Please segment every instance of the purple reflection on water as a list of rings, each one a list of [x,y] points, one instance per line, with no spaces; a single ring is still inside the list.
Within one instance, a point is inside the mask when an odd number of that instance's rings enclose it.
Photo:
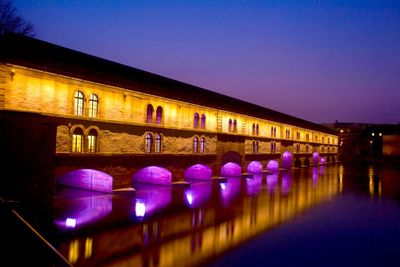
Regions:
[[[238,164],[231,162],[229,162],[222,166],[221,171],[221,175],[224,176],[231,177],[240,176],[241,174],[241,168]]]
[[[82,189],[89,190],[111,193],[113,188],[113,178],[109,175],[103,172],[91,169],[78,169],[80,170],[75,170],[57,178],[55,184],[68,186]]]
[[[313,167],[312,172],[312,177],[313,185],[315,186],[317,184],[318,180],[318,167]]]
[[[105,216],[112,211],[112,194],[94,194],[90,192],[85,192],[80,190],[70,189],[65,189],[69,192],[63,193],[68,195],[68,198],[74,198],[60,213],[54,221],[55,225],[59,228],[64,229],[77,229],[85,225],[96,222]]]
[[[135,173],[132,177],[132,183],[136,182],[153,184],[170,185],[172,180],[172,176],[170,171],[164,168],[156,166],[150,166],[142,169]]]
[[[187,206],[191,208],[195,208],[202,207],[207,201],[210,198],[212,189],[212,184],[210,183],[194,183],[196,184],[191,184],[190,188],[185,189],[184,194],[184,200]]]
[[[247,172],[250,173],[254,174],[255,173],[261,173],[262,171],[262,164],[258,161],[252,161],[252,163],[251,161],[247,167]]]
[[[233,199],[237,197],[241,190],[241,178],[233,177],[229,177],[225,183],[220,183],[221,196],[222,198],[223,206],[227,206]]]
[[[184,178],[196,180],[211,180],[212,176],[212,171],[210,167],[206,165],[200,164],[196,164],[192,166],[185,170],[184,174]]]
[[[132,213],[135,218],[142,219],[152,215],[156,212],[168,206],[171,200],[171,187],[167,187],[163,186],[146,184],[136,184],[135,182],[134,186],[136,190],[135,203],[132,209]]]
[[[286,169],[290,169],[291,168],[292,160],[292,153],[288,151],[285,151],[282,155],[282,167]]]
[[[266,177],[266,183],[267,189],[269,193],[273,193],[275,192],[278,185],[278,174],[274,173],[275,174],[268,174]]]
[[[268,163],[266,168],[268,169],[266,170],[272,171],[270,172],[277,173],[279,170],[279,163],[275,160],[270,160]]]
[[[254,174],[252,178],[247,178],[246,181],[246,192],[247,194],[252,196],[256,195],[261,191],[262,185],[262,174]]]
[[[313,155],[313,162],[314,164],[318,164],[319,160],[319,153],[318,152],[314,152]]]
[[[319,175],[322,176],[324,175],[325,170],[325,166],[320,166],[319,169]]]
[[[281,190],[282,194],[284,194],[285,195],[289,193],[291,185],[291,178],[290,173],[282,173],[282,177]]]

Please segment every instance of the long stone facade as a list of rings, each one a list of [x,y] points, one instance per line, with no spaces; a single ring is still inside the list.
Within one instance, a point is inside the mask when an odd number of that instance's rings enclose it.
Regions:
[[[265,166],[271,160],[281,161],[284,152],[289,152],[294,156],[291,166],[296,167],[318,164],[313,158],[315,151],[324,162],[335,162],[338,149],[338,136],[328,129],[313,123],[183,83],[50,44],[31,38],[14,35],[5,35],[0,38],[0,110],[3,119],[12,120],[10,113],[29,116],[38,113],[54,134],[54,174],[58,176],[79,168],[94,168],[108,173],[115,178],[114,187],[129,186],[132,174],[145,167],[155,165],[165,167],[172,172],[174,181],[184,180],[184,170],[195,164],[204,164],[212,168],[214,176],[219,176],[221,168],[226,162],[236,162],[246,173],[246,166],[253,161],[259,161]]]

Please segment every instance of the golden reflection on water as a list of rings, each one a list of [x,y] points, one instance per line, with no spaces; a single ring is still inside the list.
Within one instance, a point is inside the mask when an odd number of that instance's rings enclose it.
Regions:
[[[293,218],[297,215],[338,194],[343,190],[343,168],[332,168],[322,166],[314,168],[308,177],[295,177],[289,174],[279,174],[278,184],[271,190],[267,182],[268,177],[263,176],[260,188],[256,195],[246,195],[242,190],[229,208],[223,208],[220,203],[217,203],[194,209],[185,209],[175,213],[151,219],[141,224],[132,224],[70,241],[69,246],[65,245],[60,247],[61,253],[69,255],[68,260],[76,266],[190,266],[202,264],[238,245],[268,230]],[[79,245],[81,241],[85,248],[84,255],[79,256]],[[217,187],[221,190],[226,187]],[[373,170],[370,173],[373,178]],[[372,184],[370,191],[374,189]]]

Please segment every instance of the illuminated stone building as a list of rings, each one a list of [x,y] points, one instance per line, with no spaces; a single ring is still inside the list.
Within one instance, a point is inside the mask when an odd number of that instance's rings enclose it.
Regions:
[[[271,159],[287,168],[318,164],[321,159],[327,162],[336,162],[338,137],[334,132],[320,125],[178,81],[28,37],[10,34],[1,37],[0,44],[0,108],[3,143],[1,148],[5,157],[5,167],[17,161],[20,167],[18,171],[8,167],[8,176],[14,176],[15,170],[22,175],[33,172],[43,177],[45,167],[57,177],[75,169],[86,168],[100,170],[113,176],[115,188],[128,186],[134,173],[147,166],[161,166],[172,172],[174,181],[183,180],[185,170],[191,166],[201,164],[210,166],[213,176],[221,176],[221,167],[232,161],[240,166],[242,172],[246,172],[248,164],[255,161],[261,163],[264,168]],[[282,158],[285,152],[290,156],[289,165],[283,165]]]

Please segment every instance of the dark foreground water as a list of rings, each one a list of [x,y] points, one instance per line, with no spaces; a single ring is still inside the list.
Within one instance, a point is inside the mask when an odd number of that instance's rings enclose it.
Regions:
[[[294,170],[277,174],[266,174],[249,177],[229,178],[225,181],[193,182],[190,187],[135,185],[136,193],[103,194],[67,188],[58,188],[53,204],[53,218],[44,220],[33,219],[36,228],[73,266],[400,266],[400,170],[397,166],[329,165]]]

